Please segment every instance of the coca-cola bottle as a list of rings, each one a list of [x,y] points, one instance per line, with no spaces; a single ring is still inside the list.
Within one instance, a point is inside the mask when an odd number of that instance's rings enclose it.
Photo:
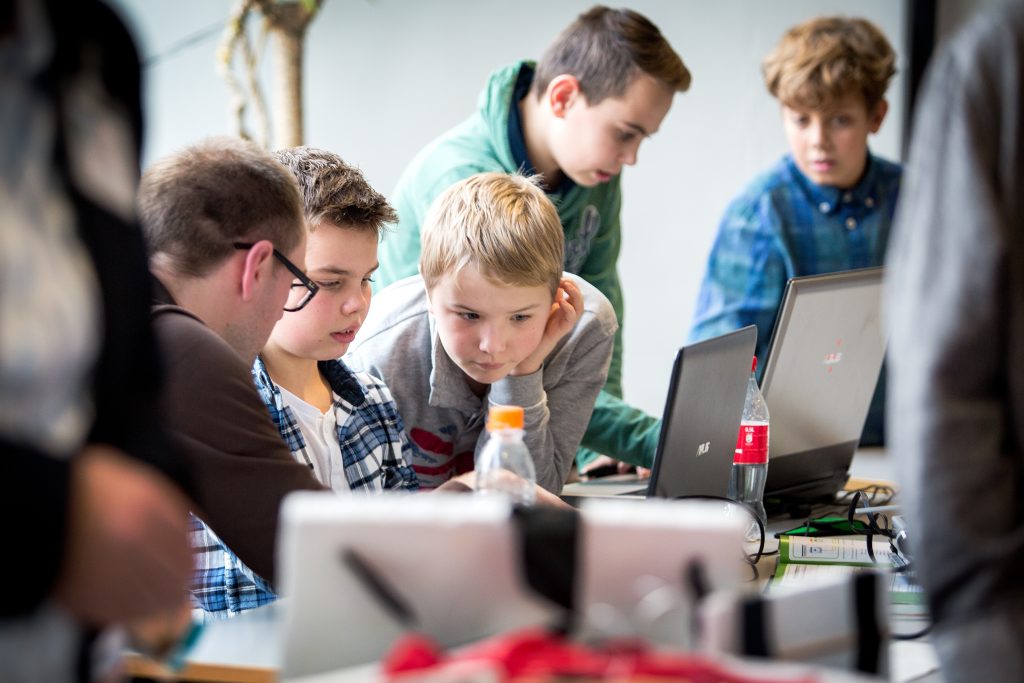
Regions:
[[[758,386],[755,375],[757,360],[756,355],[753,360],[735,451],[729,487],[729,498],[745,504],[761,522],[762,526],[766,523],[766,515],[763,498],[768,466],[769,440],[769,413],[768,408]],[[748,533],[748,537],[760,535],[755,524]]]

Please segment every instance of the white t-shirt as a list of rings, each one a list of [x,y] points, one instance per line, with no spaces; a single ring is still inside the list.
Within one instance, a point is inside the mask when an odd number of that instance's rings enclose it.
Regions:
[[[328,486],[337,493],[349,493],[350,489],[345,474],[342,455],[337,436],[337,427],[339,418],[336,405],[338,398],[332,391],[332,405],[325,414],[282,386],[278,385],[283,402],[292,411],[306,444],[306,450],[312,462],[314,473],[320,483]]]

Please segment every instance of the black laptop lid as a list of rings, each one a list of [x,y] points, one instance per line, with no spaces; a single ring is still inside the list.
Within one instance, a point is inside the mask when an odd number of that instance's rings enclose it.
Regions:
[[[801,499],[832,495],[845,483],[848,468],[857,446],[883,362],[885,346],[880,317],[883,268],[869,268],[822,275],[793,278],[788,282],[768,352],[761,388],[770,412],[770,445],[766,494],[790,495]]]
[[[647,495],[668,498],[699,495],[726,496],[734,452],[756,340],[756,326],[749,326],[734,332],[685,346],[677,352],[663,415],[660,436]]]

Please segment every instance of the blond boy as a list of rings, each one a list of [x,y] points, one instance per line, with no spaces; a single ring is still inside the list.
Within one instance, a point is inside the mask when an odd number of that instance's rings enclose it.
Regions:
[[[420,275],[406,279],[381,291],[346,359],[350,366],[382,377],[390,387],[417,449],[412,465],[423,487],[434,487],[473,467],[473,457],[484,441],[483,424],[489,404],[522,405],[525,410],[526,442],[535,461],[539,486],[556,493],[562,488],[608,370],[617,326],[615,313],[605,296],[581,278],[563,273],[563,230],[554,206],[539,187],[523,176],[486,172],[456,183],[438,198],[424,220]]]
[[[381,243],[381,287],[417,273],[425,215],[433,200],[454,182],[484,170],[539,175],[545,190],[555,203],[565,240],[561,269],[579,275],[606,295],[622,322],[623,300],[617,269],[620,244],[621,171],[636,162],[640,144],[659,129],[676,93],[688,90],[692,75],[655,24],[636,11],[596,6],[580,15],[552,42],[538,62],[521,60],[492,72],[471,117],[424,148],[405,169],[392,197],[401,222]],[[620,331],[605,390],[600,396],[582,443],[588,448],[637,465],[651,465],[661,422],[622,401]],[[592,459],[592,454],[581,457],[581,464]]]
[[[878,131],[889,108],[883,96],[895,71],[895,53],[879,29],[864,19],[833,17],[814,19],[790,29],[761,65],[767,88],[781,103],[783,125],[790,151],[773,168],[756,178],[727,208],[710,255],[697,306],[691,340],[704,339],[751,324],[758,326],[757,355],[763,359],[786,282],[791,277],[882,265],[900,184],[901,167],[869,153],[868,136]],[[869,442],[880,442],[882,410],[879,390],[864,434]]]

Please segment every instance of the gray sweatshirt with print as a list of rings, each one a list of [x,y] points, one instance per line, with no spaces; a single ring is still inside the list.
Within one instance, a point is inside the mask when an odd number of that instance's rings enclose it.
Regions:
[[[525,411],[525,442],[535,462],[538,484],[552,493],[560,493],[591,415],[597,395],[604,384],[611,358],[617,321],[610,303],[597,289],[575,275],[565,274],[583,293],[584,310],[572,331],[559,342],[538,371],[527,376],[507,377],[491,385],[484,397],[477,397],[469,388],[464,374],[447,355],[438,338],[421,277],[415,276],[396,282],[375,296],[368,316],[344,360],[353,368],[381,376],[390,388],[409,435],[418,449],[411,463],[423,488],[434,488],[455,475],[473,468],[474,457],[486,440],[484,426],[489,405],[520,405]]]

